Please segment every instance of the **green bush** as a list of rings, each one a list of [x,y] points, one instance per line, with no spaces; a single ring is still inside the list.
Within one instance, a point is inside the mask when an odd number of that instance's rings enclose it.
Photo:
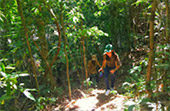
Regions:
[[[1,58],[0,63],[0,88],[1,86],[0,91],[0,95],[3,95],[0,98],[0,106],[5,109],[7,105],[8,107],[9,105],[7,104],[12,103],[9,101],[16,99],[20,96],[20,93],[23,93],[26,97],[27,98],[32,100],[35,101],[35,99],[31,93],[29,92],[31,91],[35,91],[37,90],[33,89],[24,88],[24,83],[19,83],[18,78],[21,77],[25,77],[30,75],[26,73],[22,73],[18,74],[19,73],[15,72],[14,73],[15,67],[11,67],[10,65],[7,66],[6,67],[2,61],[3,61]]]

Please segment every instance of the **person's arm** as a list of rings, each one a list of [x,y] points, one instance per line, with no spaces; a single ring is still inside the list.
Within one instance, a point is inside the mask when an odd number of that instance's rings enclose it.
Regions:
[[[116,68],[115,69],[116,72],[120,67],[120,65],[118,61],[116,61],[115,64]]]
[[[101,68],[99,70],[100,73],[106,65],[106,55],[104,55],[103,58],[103,60]]]
[[[115,67],[116,68],[110,71],[113,75],[115,72],[116,71],[120,68],[121,65],[119,57],[116,53],[115,55],[116,55]]]
[[[96,58],[96,62],[99,67],[101,67],[101,66],[98,60]]]

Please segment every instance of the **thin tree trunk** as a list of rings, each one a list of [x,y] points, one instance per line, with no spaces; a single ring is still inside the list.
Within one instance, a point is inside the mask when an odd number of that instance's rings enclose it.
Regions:
[[[77,63],[74,61],[73,60],[73,64],[75,67],[75,69],[77,69],[76,73],[77,71],[77,75],[78,77],[80,82],[81,82],[80,73],[79,75],[78,67]],[[71,52],[72,52],[69,46],[68,49],[70,53],[69,52],[70,58],[71,59],[73,59],[73,56]],[[69,45],[66,37],[66,43],[68,47]]]
[[[57,45],[58,48],[56,52],[56,54],[53,58],[50,64],[49,65],[48,70],[51,70],[51,66],[52,67],[56,60],[60,51],[61,41],[61,31],[58,23],[57,18],[53,12],[53,11],[49,5],[47,4],[45,0],[43,2],[46,7],[47,5],[47,8],[50,13],[55,20],[56,28],[57,26],[58,35],[59,39],[58,37],[58,47]],[[47,73],[46,73],[42,79],[40,80],[42,80],[46,77]],[[51,75],[50,73],[50,78],[53,78]],[[51,72],[52,72],[53,71],[51,71]],[[54,80],[55,80],[55,79],[54,78]]]
[[[149,28],[150,32],[149,34],[150,36],[150,47],[149,58],[147,70],[146,81],[146,88],[148,89],[146,89],[148,93],[148,97],[151,97],[151,92],[152,94],[150,87],[151,74],[153,61],[154,61],[154,21],[155,15],[156,5],[156,1],[154,0],[152,2],[152,6],[150,20],[150,30]]]
[[[63,29],[64,43],[64,50],[66,61],[66,66],[67,78],[68,84],[69,94],[69,98],[71,101],[71,87],[70,83],[69,70],[69,59],[68,58],[66,46],[68,47],[67,44],[67,39],[65,31],[64,23],[63,16],[63,1],[61,4],[61,24]]]
[[[80,59],[81,65],[82,71],[81,69],[81,74],[85,74],[84,73],[85,68],[84,70],[84,64],[83,51],[83,43],[81,39],[80,44],[80,50],[81,58]],[[85,80],[86,76],[82,75],[82,80]]]
[[[85,46],[85,38],[83,34],[82,36],[82,41],[83,53],[83,57],[84,67],[86,80],[87,86],[88,88],[88,80],[87,82],[88,75],[86,63],[86,56],[85,51],[86,53]],[[83,25],[83,21],[81,19],[81,29],[83,32],[83,27],[82,29]]]
[[[33,41],[36,47],[40,53],[40,54],[42,57],[44,61],[46,66],[47,66],[47,73],[48,71],[50,75],[49,76],[50,81],[51,85],[51,89],[55,88],[56,86],[56,81],[53,76],[52,71],[47,60],[44,56],[40,48],[34,40]],[[41,83],[44,79],[44,76],[39,82]],[[47,79],[47,81],[48,81],[48,80]]]
[[[170,42],[169,41],[169,30],[170,32],[169,27],[169,11],[168,0],[165,1],[166,5],[166,43]]]
[[[61,31],[58,23],[56,19],[55,18],[55,22],[58,32],[59,39],[58,42],[58,47],[57,45],[58,48],[56,52],[56,54],[52,60],[50,66],[51,67],[52,67],[56,60],[60,51],[61,41]]]
[[[57,28],[59,38],[58,41],[58,48],[56,52],[56,54],[52,60],[50,64],[50,67],[52,67],[56,60],[60,51],[61,41],[61,30],[59,24],[57,20],[57,17],[54,13],[52,9],[49,5],[50,4],[47,4],[45,0],[43,2],[47,7],[48,10],[53,18],[55,19],[55,23]]]
[[[54,77],[50,66],[49,67],[48,56],[48,44],[46,38],[45,28],[45,24],[41,17],[40,17],[38,18],[37,19],[37,24],[38,34],[37,34],[40,40],[40,42],[41,50],[38,46],[38,45],[35,47],[39,48],[39,51],[42,57],[44,62],[45,62],[45,67],[46,65],[45,70],[45,75],[49,75],[47,77],[47,82],[49,79],[49,81],[51,85],[52,90],[55,86],[56,88],[56,81]],[[38,9],[39,11],[39,12],[43,13],[42,11],[41,4]],[[35,41],[34,42],[35,44]]]
[[[38,18],[37,21],[38,26],[37,27],[38,31],[37,36],[39,37],[40,41],[41,48],[43,56],[47,59],[48,53],[48,44],[46,39],[45,30],[45,24],[43,20],[40,19],[42,18]]]
[[[84,38],[85,40],[84,36],[82,41],[83,49],[83,56],[84,66],[86,78],[87,86],[88,88],[88,80],[87,82],[88,75],[87,71],[86,60],[85,48],[85,44],[84,40],[85,42]]]
[[[80,83],[81,81],[80,75],[78,69],[77,64],[74,60],[73,63],[73,64],[75,67],[75,69],[77,69],[76,73],[77,71],[77,76],[78,76]],[[69,46],[67,47],[70,53],[69,52],[70,58],[71,59],[73,59],[73,56],[71,52],[72,52],[70,48],[66,37],[66,46]],[[68,55],[68,54],[67,53],[67,55]]]
[[[39,94],[39,86],[37,78],[36,69],[32,54],[32,52],[29,41],[28,33],[28,29],[26,25],[25,19],[23,13],[22,6],[20,2],[20,0],[17,0],[18,10],[19,13],[21,18],[22,26],[23,26],[26,39],[26,41],[29,52],[30,57],[33,70],[34,78],[35,78],[36,86]]]
[[[169,30],[170,32],[169,23],[169,7],[168,3],[169,5],[168,0],[165,0],[166,8],[166,29],[165,27],[166,35],[166,42],[164,43],[168,44],[169,42]],[[166,89],[168,86],[166,79],[168,78],[167,70],[164,70],[163,75],[163,84],[164,88],[163,86],[162,90],[164,94],[166,93]],[[164,61],[163,59],[164,62],[168,60],[168,59],[167,55]],[[167,51],[169,50],[162,50],[166,52]]]

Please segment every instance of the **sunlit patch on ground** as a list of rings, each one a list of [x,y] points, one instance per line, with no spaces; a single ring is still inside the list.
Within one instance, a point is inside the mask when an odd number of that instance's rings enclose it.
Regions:
[[[106,111],[104,110],[111,111],[124,111],[124,104],[123,106],[125,98],[124,96],[111,94],[109,96],[105,96],[105,94],[104,96],[105,90],[97,89],[92,89],[91,91],[91,88],[89,92],[85,94],[86,93],[82,94],[85,96],[81,98],[76,100],[72,100],[69,104],[65,106],[64,110],[67,111],[103,111],[101,110]],[[82,91],[81,93],[83,93]]]

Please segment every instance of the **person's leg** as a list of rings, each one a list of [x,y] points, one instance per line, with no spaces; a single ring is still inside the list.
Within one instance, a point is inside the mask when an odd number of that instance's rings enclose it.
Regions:
[[[95,86],[95,80],[94,82],[95,77],[94,79],[95,75],[96,74],[91,74],[90,77],[90,83],[91,85],[89,86],[93,86],[91,87]]]
[[[98,85],[99,81],[99,75],[97,74],[95,74],[96,82]]]
[[[106,68],[104,68],[104,80],[106,85],[106,89],[109,90],[110,89],[109,84],[109,79],[108,81],[109,74],[110,72],[108,71],[110,71],[108,67],[106,65]]]
[[[115,74],[112,74],[111,77],[111,89],[115,88],[114,87],[115,78]]]
[[[111,75],[111,89],[114,89],[115,78],[117,73],[117,71],[115,71],[115,73]],[[114,68],[116,67],[112,68],[112,69],[116,69]]]
[[[94,75],[90,74],[90,81],[92,81],[93,76]]]

